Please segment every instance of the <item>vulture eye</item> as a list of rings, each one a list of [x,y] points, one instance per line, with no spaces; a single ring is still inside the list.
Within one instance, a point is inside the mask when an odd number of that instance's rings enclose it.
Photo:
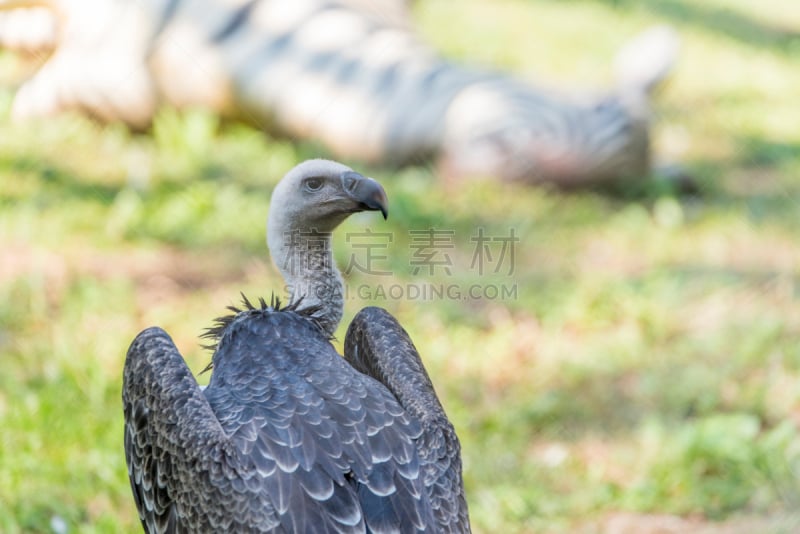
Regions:
[[[312,177],[304,180],[304,187],[309,191],[313,192],[318,191],[322,188],[323,184],[323,179],[319,177]]]

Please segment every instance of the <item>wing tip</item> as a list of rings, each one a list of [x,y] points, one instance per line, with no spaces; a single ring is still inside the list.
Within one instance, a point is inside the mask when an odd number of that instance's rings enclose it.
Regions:
[[[154,343],[165,342],[173,343],[172,339],[166,331],[160,327],[156,326],[151,326],[141,331],[134,339],[131,344],[128,353],[139,350],[145,350]]]
[[[360,339],[371,331],[375,331],[384,333],[389,332],[401,333],[400,338],[413,346],[410,337],[400,323],[390,312],[383,308],[375,306],[367,306],[359,311],[352,320],[345,335],[345,354],[351,348],[360,343]]]
[[[351,327],[355,326],[360,327],[364,324],[372,324],[381,321],[390,321],[400,324],[395,317],[390,312],[383,308],[376,306],[368,306],[363,308],[356,314],[351,323]]]

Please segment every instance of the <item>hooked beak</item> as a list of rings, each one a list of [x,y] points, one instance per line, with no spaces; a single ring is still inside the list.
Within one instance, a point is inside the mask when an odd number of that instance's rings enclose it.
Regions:
[[[376,181],[353,171],[347,171],[341,174],[342,182],[344,189],[352,199],[358,202],[360,208],[364,210],[380,211],[386,220],[388,217],[388,200],[385,192],[382,186]]]

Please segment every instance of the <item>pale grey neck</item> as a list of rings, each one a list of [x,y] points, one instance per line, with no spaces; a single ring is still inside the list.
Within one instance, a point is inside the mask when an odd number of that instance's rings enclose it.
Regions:
[[[274,260],[284,279],[291,303],[300,302],[299,309],[318,308],[314,315],[328,334],[333,335],[342,317],[344,304],[343,291],[343,281],[334,261],[331,248],[331,234],[325,232],[292,230],[284,233],[280,236],[270,235],[269,248]]]

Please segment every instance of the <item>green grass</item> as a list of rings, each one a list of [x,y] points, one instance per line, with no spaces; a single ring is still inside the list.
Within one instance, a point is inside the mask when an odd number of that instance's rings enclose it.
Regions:
[[[530,77],[564,85],[601,87],[610,80],[611,56],[628,37],[652,23],[675,24],[683,39],[683,54],[674,76],[656,101],[654,138],[659,159],[683,163],[700,184],[700,195],[679,198],[652,184],[635,195],[553,191],[482,183],[442,184],[430,167],[369,171],[387,186],[392,209],[388,223],[370,213],[348,220],[335,247],[340,264],[356,252],[343,237],[367,227],[394,237],[378,267],[394,273],[386,277],[353,272],[349,287],[414,283],[410,230],[453,229],[452,271],[421,279],[436,284],[516,287],[516,299],[409,300],[350,293],[344,324],[368,301],[394,312],[413,336],[462,441],[471,517],[476,532],[604,532],[623,518],[645,534],[680,516],[681,532],[793,532],[800,528],[800,247],[800,108],[797,103],[800,8],[788,2],[655,0],[650,1],[428,0],[414,7],[424,34],[448,55],[500,66]],[[101,127],[83,118],[65,117],[43,123],[14,125],[5,120],[12,92],[9,85],[0,94],[0,432],[0,532],[50,532],[63,521],[71,532],[139,531],[122,453],[121,370],[128,343],[140,329],[155,323],[169,330],[192,368],[199,372],[209,359],[196,337],[242,291],[253,297],[280,290],[281,282],[265,251],[264,230],[270,190],[285,170],[317,149],[270,138],[245,126],[224,125],[204,113],[161,113],[151,136],[134,136],[118,126]],[[480,226],[493,237],[519,235],[513,274],[472,271],[472,238]]]

